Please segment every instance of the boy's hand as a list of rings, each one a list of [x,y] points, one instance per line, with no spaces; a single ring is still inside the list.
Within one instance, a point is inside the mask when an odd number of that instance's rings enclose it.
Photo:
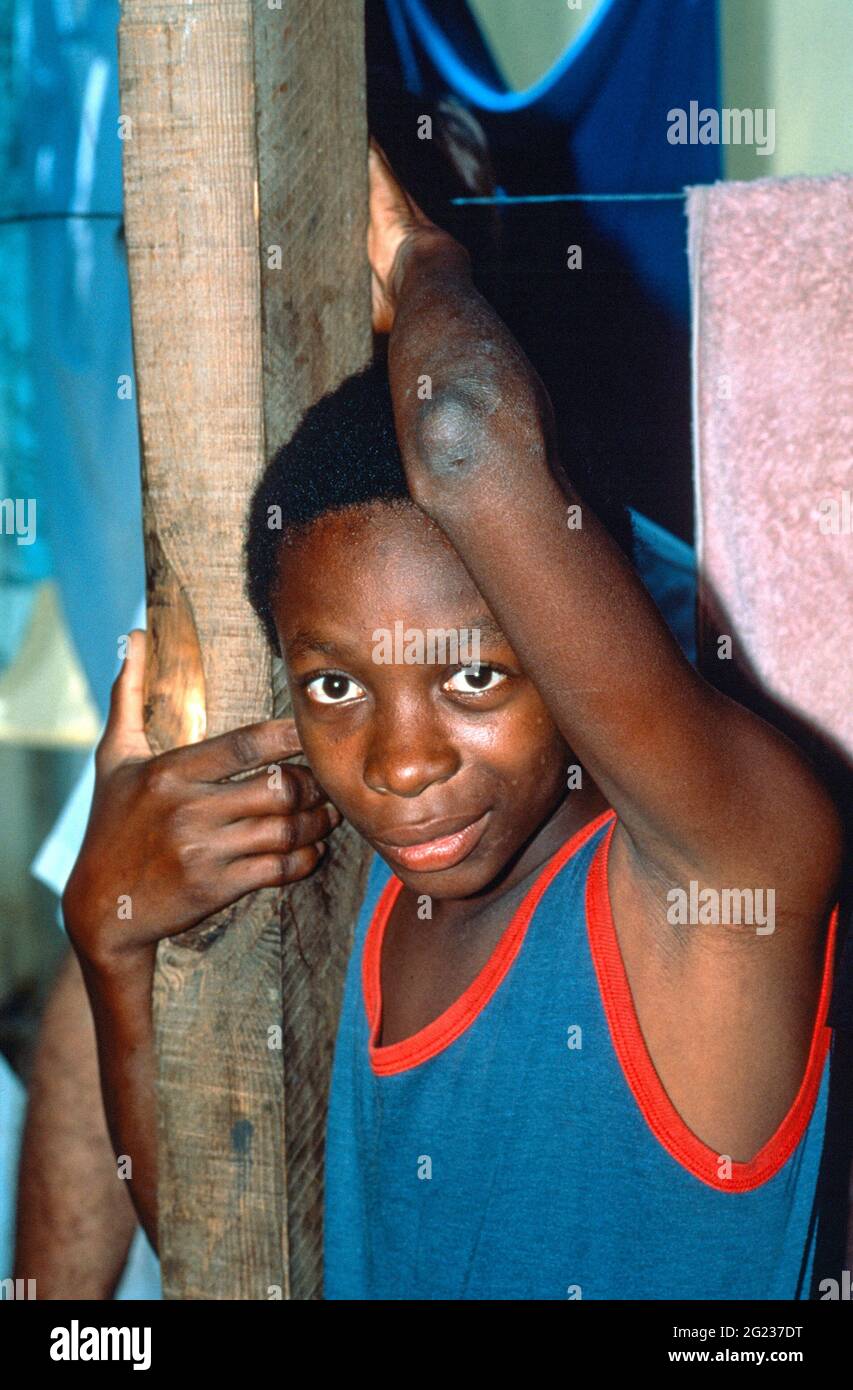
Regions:
[[[378,333],[389,333],[393,327],[400,276],[407,250],[413,242],[420,240],[457,245],[452,238],[431,222],[397,180],[386,157],[377,142],[371,136],[369,151],[369,206],[368,253],[371,269],[373,330]]]
[[[183,931],[254,890],[294,882],[313,872],[326,847],[323,840],[342,819],[306,767],[279,767],[280,761],[301,751],[293,720],[275,720],[252,725],[153,757],[143,726],[144,632],[133,631],[126,661],[113,687],[109,719],[96,755],[96,785],[86,837],[61,901],[68,933],[78,955],[96,967],[108,968],[131,956],[150,951],[158,940]],[[254,775],[238,781],[226,780],[256,768]]]

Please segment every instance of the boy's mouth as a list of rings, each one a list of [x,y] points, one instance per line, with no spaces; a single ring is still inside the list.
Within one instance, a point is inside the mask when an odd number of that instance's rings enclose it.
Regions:
[[[490,812],[486,811],[473,821],[467,816],[397,827],[387,840],[376,838],[374,842],[386,858],[411,871],[431,872],[454,867],[474,849],[482,837]]]

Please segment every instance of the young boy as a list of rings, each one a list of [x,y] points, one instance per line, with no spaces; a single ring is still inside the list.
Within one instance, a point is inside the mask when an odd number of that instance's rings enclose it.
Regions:
[[[550,402],[521,350],[472,285],[466,252],[422,214],[372,149],[370,246],[376,331],[389,333],[388,382],[376,367],[317,405],[271,465],[255,497],[248,541],[251,599],[287,666],[297,733],[278,720],[151,759],[141,726],[142,639],[138,633],[115,689],[88,837],[62,904],[95,1011],[105,1102],[114,1143],[134,1158],[133,1198],[152,1240],[156,1229],[150,982],[156,939],[181,930],[256,887],[290,882],[312,871],[342,813],[377,851],[349,967],[334,1067],[327,1136],[325,1293],[328,1298],[806,1298],[813,1255],[812,1214],[827,1102],[828,1000],[842,836],[833,804],[789,741],[708,686],[684,660],[627,560],[573,488],[554,452]],[[290,768],[280,793],[263,772],[236,782],[230,777],[301,749],[312,769]],[[115,924],[116,894],[133,894],[133,921]]]

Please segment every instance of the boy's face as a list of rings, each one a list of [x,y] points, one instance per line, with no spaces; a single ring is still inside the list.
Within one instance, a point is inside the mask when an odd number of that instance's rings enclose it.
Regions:
[[[563,799],[570,752],[448,539],[412,504],[328,513],[280,550],[277,593],[273,595],[277,628],[287,667],[297,727],[308,763],[333,802],[414,893],[458,899],[480,892],[497,878]]]

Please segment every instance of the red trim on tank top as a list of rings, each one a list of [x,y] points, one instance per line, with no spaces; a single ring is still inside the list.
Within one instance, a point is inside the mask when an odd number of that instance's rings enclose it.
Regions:
[[[648,1126],[666,1151],[696,1178],[717,1190],[738,1193],[751,1191],[775,1176],[788,1160],[803,1137],[817,1099],[832,1032],[826,1023],[832,983],[834,945],[839,906],[833,909],[828,926],[822,984],[805,1073],[791,1107],[773,1135],[749,1162],[730,1161],[731,1177],[718,1177],[722,1156],[709,1147],[690,1130],[672,1104],[655,1069],[641,1032],[612,917],[608,883],[608,858],[615,820],[596,852],[587,879],[586,910],[589,943],[611,1039],[624,1076]]]
[[[362,960],[362,988],[369,1030],[369,1061],[376,1075],[390,1075],[408,1070],[432,1058],[449,1046],[469,1028],[491,999],[508,973],[521,948],[534,912],[542,896],[558,872],[615,813],[607,811],[598,816],[569,839],[548,861],[516,910],[485,965],[458,999],[434,1020],[408,1038],[383,1046],[375,1045],[381,1022],[381,952],[385,931],[392,909],[403,884],[395,875],[391,877],[380,894],[365,939]]]

